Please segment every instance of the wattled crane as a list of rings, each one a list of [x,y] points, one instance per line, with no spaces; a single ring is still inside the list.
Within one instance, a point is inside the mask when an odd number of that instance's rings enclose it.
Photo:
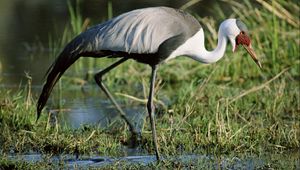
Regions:
[[[150,119],[152,133],[155,149],[157,159],[159,160],[159,153],[158,149],[154,117],[154,113],[155,109],[153,103],[154,86],[155,82],[157,69],[160,64],[178,56],[186,56],[202,63],[212,63],[216,62],[224,56],[228,39],[231,44],[233,52],[240,45],[244,47],[259,67],[262,67],[252,48],[247,29],[244,23],[238,19],[227,19],[222,22],[219,28],[217,47],[212,51],[207,51],[204,42],[204,32],[198,21],[192,16],[184,11],[166,7],[149,7],[151,8],[138,9],[123,14],[105,22],[92,27],[79,35],[69,42],[50,67],[47,73],[47,79],[37,104],[37,116],[39,117],[45,105],[54,86],[63,74],[75,61],[81,57],[89,57],[100,58],[109,56],[110,57],[120,58],[119,60],[96,74],[94,78],[96,82],[116,107],[122,118],[126,121],[133,136],[137,136],[138,134],[131,122],[127,118],[125,113],[117,103],[102,81],[103,75],[127,60],[132,59],[151,66],[152,70],[150,82],[150,87],[147,108]]]

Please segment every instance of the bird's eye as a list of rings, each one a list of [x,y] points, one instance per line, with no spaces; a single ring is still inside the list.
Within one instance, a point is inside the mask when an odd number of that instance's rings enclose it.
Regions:
[[[241,34],[244,35],[246,33],[243,31],[241,31]]]

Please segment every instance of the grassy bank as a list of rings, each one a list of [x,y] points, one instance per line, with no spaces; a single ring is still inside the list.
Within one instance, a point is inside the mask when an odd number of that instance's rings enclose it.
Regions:
[[[241,47],[236,53],[232,53],[229,46],[225,57],[220,62],[210,65],[205,65],[182,57],[160,66],[156,88],[156,106],[160,108],[157,117],[157,128],[159,148],[164,155],[176,155],[188,153],[214,155],[218,156],[253,155],[286,154],[292,152],[299,152],[300,140],[300,62],[299,3],[291,1],[258,1],[254,4],[251,0],[242,4],[230,1],[226,1],[231,7],[232,13],[230,17],[241,18],[249,28],[253,47],[262,61],[263,69],[260,70]],[[40,120],[36,123],[35,107],[36,97],[31,95],[29,88],[16,92],[11,92],[1,89],[0,96],[0,150],[0,167],[16,166],[35,167],[47,167],[47,163],[31,165],[24,164],[16,165],[7,160],[6,156],[12,153],[29,153],[36,152],[49,155],[78,153],[82,155],[90,155],[121,156],[120,150],[122,143],[129,135],[125,124],[111,129],[102,129],[95,127],[83,127],[76,130],[51,122],[45,110]],[[122,93],[118,97],[125,103],[144,105],[142,101],[147,98],[148,80],[150,73],[150,68],[130,60],[108,74],[105,81],[112,91]],[[81,59],[68,71],[60,84],[60,88],[67,88],[70,84],[68,75],[83,77],[82,70],[103,68],[113,61],[112,59],[88,60]],[[229,18],[222,11],[217,3],[214,8],[219,12],[217,18],[203,18],[197,17],[204,27],[208,49],[215,47],[217,40],[216,32],[219,24],[223,18]],[[49,43],[55,46],[61,46],[73,36],[85,28],[85,22],[76,18],[76,11],[72,11],[72,28],[66,30],[62,39]],[[142,132],[142,148],[154,154],[148,118]],[[294,164],[285,158],[270,159],[270,168],[281,168],[287,166],[278,160],[285,160],[292,169]],[[152,167],[181,167],[180,163],[170,162],[162,162]],[[58,87],[53,95],[63,95]],[[134,100],[125,96],[134,96],[142,100]],[[54,52],[48,56],[56,56],[58,52]],[[300,158],[295,157],[289,159],[293,161]],[[91,79],[90,84],[94,83]]]

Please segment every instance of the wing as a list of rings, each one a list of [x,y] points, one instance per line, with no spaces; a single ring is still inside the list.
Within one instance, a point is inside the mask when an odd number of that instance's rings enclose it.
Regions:
[[[153,7],[151,8],[147,8],[130,11],[110,20],[91,28],[84,33],[85,42],[87,42],[85,51],[100,51],[102,50],[117,51],[140,54],[149,54],[156,53],[159,49],[160,45],[167,40],[180,36],[182,41],[184,41],[196,33],[201,27],[198,21],[191,15],[182,11],[166,7]]]

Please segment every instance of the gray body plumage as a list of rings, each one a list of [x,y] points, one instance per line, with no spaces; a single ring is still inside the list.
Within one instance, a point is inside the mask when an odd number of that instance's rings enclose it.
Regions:
[[[155,7],[151,8],[147,8],[130,11],[103,23],[95,26],[91,28],[78,37],[84,39],[84,48],[82,49],[84,52],[103,51],[124,52],[130,54],[159,54],[160,57],[168,57],[169,54],[185,41],[196,33],[201,27],[198,21],[191,15],[182,11],[166,7]]]

